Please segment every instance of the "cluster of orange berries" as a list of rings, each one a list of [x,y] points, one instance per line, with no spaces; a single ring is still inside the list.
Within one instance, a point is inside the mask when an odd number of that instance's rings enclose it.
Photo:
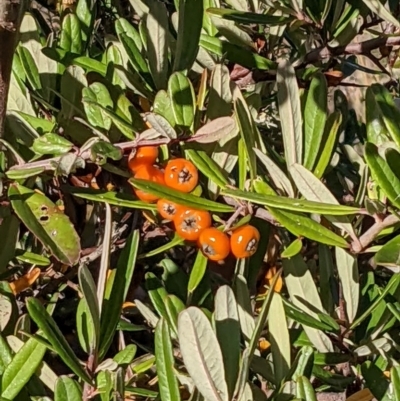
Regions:
[[[162,217],[173,222],[177,234],[186,240],[196,242],[205,256],[212,261],[220,261],[225,259],[231,251],[236,258],[246,258],[251,256],[256,252],[260,237],[259,231],[251,225],[244,225],[234,230],[229,238],[227,234],[216,228],[212,227],[212,220],[211,215],[208,211],[194,209],[183,206],[138,189],[134,189],[135,194],[140,200],[152,203],[157,202],[157,210]],[[158,157],[158,148],[151,146],[138,147],[135,154],[128,159],[128,165],[135,178],[152,181],[169,187],[184,193],[188,193],[194,190],[198,183],[198,169],[189,161],[182,158],[173,159],[167,162],[164,172],[154,165]]]

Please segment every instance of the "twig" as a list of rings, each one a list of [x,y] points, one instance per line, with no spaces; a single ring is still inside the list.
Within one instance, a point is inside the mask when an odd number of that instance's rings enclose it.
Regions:
[[[65,155],[42,160],[31,162],[21,163],[17,165],[12,166],[9,171],[23,170],[41,167],[46,171],[50,171],[55,170],[55,167]],[[166,144],[172,141],[168,138],[161,138],[163,139],[148,141],[142,141],[138,142],[137,140],[130,141],[114,144],[114,146],[119,147],[123,151],[137,147],[138,145],[143,146],[158,146]],[[79,152],[72,152],[84,160],[89,160],[91,155],[90,151],[86,150],[81,153]]]
[[[400,221],[398,217],[394,215],[389,215],[382,221],[378,221],[367,230],[359,239],[359,243],[355,242],[351,243],[351,248],[354,253],[360,253],[371,244],[380,233],[384,229],[394,225],[395,224]]]
[[[383,46],[393,46],[400,45],[400,37],[382,37],[370,39],[359,43],[351,43],[345,46],[341,46],[333,48],[327,46],[323,47],[313,50],[305,55],[302,65],[316,62],[325,59],[334,57],[342,54],[363,55],[369,54],[370,52]]]

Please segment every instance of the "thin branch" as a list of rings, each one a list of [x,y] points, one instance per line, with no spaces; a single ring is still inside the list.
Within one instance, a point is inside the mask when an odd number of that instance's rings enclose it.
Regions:
[[[384,229],[394,225],[400,221],[398,217],[394,215],[389,215],[383,220],[377,222],[368,229],[359,239],[359,243],[353,242],[351,245],[352,251],[355,253],[360,253],[372,243],[380,233]]]

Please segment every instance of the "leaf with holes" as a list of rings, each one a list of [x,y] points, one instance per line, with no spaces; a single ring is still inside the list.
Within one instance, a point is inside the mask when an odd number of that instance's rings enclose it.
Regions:
[[[14,183],[9,188],[8,195],[12,206],[16,214],[25,225],[59,261],[68,265],[73,265],[78,261],[80,253],[80,239],[68,217],[49,199],[45,196],[21,185]]]

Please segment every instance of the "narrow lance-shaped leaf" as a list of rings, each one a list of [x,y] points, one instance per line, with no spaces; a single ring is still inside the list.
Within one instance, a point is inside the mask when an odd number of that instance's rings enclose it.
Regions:
[[[299,92],[294,69],[288,60],[283,60],[278,67],[277,76],[278,94],[277,92],[280,119],[281,123],[286,162],[288,166],[294,163],[301,163],[302,158],[303,146],[302,121]]]
[[[149,60],[149,65],[153,80],[157,89],[167,89],[168,67],[168,50],[167,43],[168,21],[168,17],[166,7],[162,2],[156,1],[152,1],[150,4],[149,13],[146,18],[147,38],[147,52]]]
[[[379,109],[381,117],[391,138],[395,142],[397,146],[400,146],[400,127],[398,123],[400,116],[400,111],[396,107],[392,96],[388,89],[386,89],[383,85],[375,84],[371,86],[372,93],[373,92],[375,96],[376,105]]]
[[[91,384],[91,380],[90,378],[81,365],[78,359],[58,327],[55,322],[37,298],[29,298],[26,303],[27,308],[30,316],[44,334],[46,338],[63,361],[74,373],[86,382]]]
[[[356,316],[358,308],[360,288],[358,266],[357,258],[340,248],[336,248],[336,262],[339,278],[342,286],[343,296],[346,306],[346,312],[349,323],[352,323]]]
[[[342,122],[342,115],[338,110],[329,116],[326,122],[324,136],[323,141],[324,145],[319,155],[314,172],[317,178],[321,178],[323,175],[332,158],[333,153],[337,138],[338,132]]]
[[[9,187],[8,195],[14,210],[17,215],[31,232],[48,248],[57,259],[66,264],[73,265],[78,261],[80,252],[80,240],[72,224],[67,216],[51,201],[46,196],[15,183]]]
[[[291,345],[285,313],[281,295],[277,293],[273,293],[270,309],[268,316],[269,338],[271,345],[271,349],[273,357],[274,371],[277,381],[280,382],[285,378],[291,366]],[[272,285],[269,290],[270,292],[274,287]]]
[[[179,12],[178,33],[173,71],[190,71],[198,53],[199,42],[203,19],[203,0],[179,0]]]
[[[229,9],[215,8],[209,8],[206,13],[229,20],[239,23],[246,24],[264,24],[273,26],[274,25],[283,25],[289,22],[292,19],[285,16],[276,16],[264,14],[252,13]]]
[[[312,173],[304,167],[295,163],[289,169],[292,178],[300,192],[307,200],[323,202],[339,205],[338,201],[325,185]],[[348,217],[346,216],[337,216],[333,217],[325,214],[326,218],[339,228],[345,231],[355,238],[355,233]]]
[[[366,143],[365,148],[365,157],[368,165],[371,171],[372,176],[377,182],[394,206],[400,208],[400,179],[397,177],[395,175],[388,164],[380,155],[376,146],[370,143]]]
[[[55,401],[74,401],[82,398],[82,390],[78,383],[70,377],[66,376],[60,376],[57,380],[54,393]]]
[[[13,358],[12,360],[5,370],[1,380],[1,396],[7,399],[13,400],[26,385],[42,361],[43,358],[46,351],[46,347],[38,342],[34,338],[30,338],[21,348]]]
[[[306,102],[304,118],[304,160],[303,164],[308,170],[312,170],[316,162],[319,150],[321,146],[327,117],[327,82],[325,76],[322,74],[318,74],[312,79]]]
[[[92,352],[96,350],[99,344],[100,328],[100,317],[99,312],[98,301],[96,295],[96,286],[93,280],[93,278],[88,268],[84,265],[82,265],[79,270],[78,275],[80,286],[84,296],[83,300],[86,303],[89,316],[85,317],[91,322],[87,325],[87,329],[91,325],[93,326],[93,330],[89,339],[88,344],[90,348],[88,349]]]
[[[230,287],[225,285],[219,288],[215,297],[215,324],[217,337],[220,344],[224,362],[226,380],[228,389],[230,399],[233,395],[239,372],[240,348],[240,326],[238,312],[238,308],[234,294]]]
[[[319,320],[318,311],[323,311],[321,301],[316,287],[307,265],[299,254],[292,258],[283,260],[283,269],[285,278],[285,282],[291,299],[293,304],[310,315]],[[322,331],[303,325],[304,330],[312,343],[320,352],[333,352],[333,347],[331,342],[329,339]]]
[[[174,370],[174,363],[173,348],[171,342],[169,328],[167,322],[162,317],[157,325],[155,332],[155,352],[159,386],[160,395],[161,401],[180,401],[181,398],[178,383],[177,377]]]
[[[68,52],[73,53],[80,55],[82,54],[82,48],[81,28],[79,19],[76,15],[71,13],[64,16],[60,37],[59,45],[62,49]]]
[[[171,102],[172,109],[176,123],[184,129],[190,129],[194,119],[194,104],[195,104],[193,87],[189,79],[181,72],[172,73],[168,83],[168,92]]]
[[[111,343],[119,321],[123,303],[125,300],[133,275],[135,267],[139,241],[139,233],[136,229],[128,238],[119,258],[117,262],[116,271],[113,281],[108,282],[102,308],[101,320],[100,337],[101,341],[100,346],[100,357],[103,357],[107,351]]]
[[[280,196],[261,194],[252,193],[239,190],[232,190],[227,188],[222,190],[224,194],[236,199],[240,199],[278,209],[308,213],[327,214],[341,216],[339,215],[355,214],[359,213],[360,209],[342,205],[332,205],[318,202],[288,198]]]
[[[209,401],[228,401],[228,393],[227,386],[225,381],[224,366],[222,355],[216,336],[212,329],[210,322],[201,310],[195,307],[190,307],[179,314],[178,322],[178,334],[183,360],[188,371],[200,393]]]

